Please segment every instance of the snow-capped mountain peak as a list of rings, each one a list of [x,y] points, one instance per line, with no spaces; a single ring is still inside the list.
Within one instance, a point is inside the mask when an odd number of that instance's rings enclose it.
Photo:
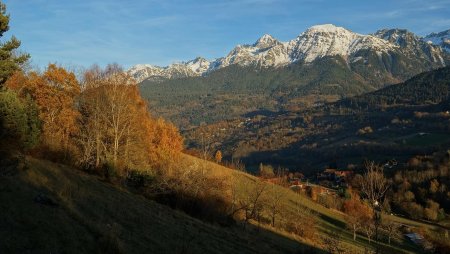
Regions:
[[[338,33],[342,34],[349,33],[356,34],[342,27],[336,26],[332,24],[323,24],[321,25],[316,25],[309,28],[304,32],[307,33]]]
[[[275,46],[276,45],[281,44],[281,42],[280,42],[270,35],[269,34],[265,34],[257,40],[252,46],[255,47],[262,49]]]
[[[440,46],[443,49],[450,53],[450,29],[447,30],[439,33],[432,33],[428,35],[425,37],[424,38],[425,41],[431,44]]]
[[[375,53],[381,61],[383,54],[389,59],[398,54],[405,55],[442,66],[445,65],[445,61],[448,57],[447,53],[443,52],[440,47],[450,50],[449,34],[450,30],[437,34],[431,34],[423,39],[404,29],[383,29],[372,35],[366,35],[355,33],[347,29],[331,24],[324,24],[310,27],[296,38],[287,42],[280,42],[269,34],[265,34],[257,40],[254,44],[238,45],[225,56],[211,61],[199,57],[189,61],[162,67],[145,64],[134,65],[128,72],[140,82],[148,78],[165,79],[206,75],[218,69],[233,65],[264,67],[278,67],[287,65],[297,62],[310,63],[319,58],[330,56],[340,56],[350,64],[360,61],[368,62],[369,52]],[[439,45],[439,47],[430,44]]]
[[[420,37],[409,31],[405,29],[400,29],[396,28],[398,29],[383,29],[378,31],[373,35],[375,36],[383,39],[397,45],[402,47],[406,47],[412,44],[416,44],[421,42]]]
[[[186,62],[186,66],[188,66],[195,74],[200,75],[201,75],[207,71],[210,67],[210,62],[204,58],[200,57],[198,57],[193,60]]]
[[[306,62],[311,62],[320,57],[338,55],[347,56],[349,48],[352,44],[360,35],[352,32],[344,28],[335,26],[331,24],[327,24],[323,25],[317,25],[311,27],[301,34],[295,39],[289,42],[288,46],[291,52],[291,57],[293,61],[298,61],[302,60]]]

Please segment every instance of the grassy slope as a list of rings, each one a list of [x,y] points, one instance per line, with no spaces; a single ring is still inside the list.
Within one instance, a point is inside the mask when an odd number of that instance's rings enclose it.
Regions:
[[[311,244],[288,233],[278,231],[268,227],[257,230],[251,227],[245,231],[238,227],[225,228],[205,223],[184,214],[103,182],[96,177],[87,175],[68,167],[40,160],[28,158],[29,169],[6,176],[0,176],[0,216],[2,220],[0,224],[0,253],[113,253],[117,252],[134,253],[295,253],[303,251],[310,254],[314,250],[322,252]],[[323,207],[306,198],[280,187],[286,197],[285,209],[295,209],[293,203],[300,203],[317,213],[320,234],[340,233],[344,249],[359,253],[369,246],[365,238],[359,236],[358,243],[353,242],[350,233],[344,229],[343,217],[340,213]],[[203,162],[194,157],[186,156],[186,160],[204,164],[216,175],[226,177],[234,174],[248,182],[258,180],[251,176],[208,162]],[[405,253],[418,251],[408,245],[401,244],[396,247],[386,247],[385,253]],[[57,206],[45,205],[34,201],[39,194],[47,196],[57,203]],[[402,223],[408,224],[408,219]]]
[[[251,229],[247,232],[235,227],[225,228],[201,222],[184,214],[103,182],[98,178],[84,174],[73,169],[41,160],[29,159],[28,163],[30,169],[7,176],[0,176],[0,253],[113,253],[118,252],[135,253],[293,253],[307,247],[297,241],[271,232],[262,230],[257,233]],[[45,205],[34,200],[40,193],[56,201],[57,206]]]
[[[339,234],[340,236],[342,247],[347,251],[351,253],[363,253],[365,248],[369,248],[373,247],[368,243],[368,239],[361,235],[358,235],[357,242],[353,241],[352,234],[346,228],[344,218],[344,214],[338,211],[331,209],[325,207],[312,201],[312,200],[304,196],[298,194],[288,189],[279,186],[275,186],[282,192],[284,197],[283,204],[284,209],[295,211],[297,203],[309,209],[316,214],[319,232],[322,237],[326,237],[333,234]],[[203,162],[207,164],[207,168],[211,169],[216,176],[230,177],[233,173],[236,176],[247,180],[249,185],[253,181],[258,181],[259,179],[253,176],[237,171],[233,171],[228,168],[221,166],[211,162]],[[421,251],[417,247],[412,245],[407,241],[402,241],[389,247],[386,243],[379,246],[383,249],[383,253],[416,253]],[[393,220],[404,225],[417,228],[423,228],[436,229],[437,226],[394,216],[388,216]],[[197,158],[186,155],[186,159],[191,160],[197,160]],[[283,232],[277,231],[278,233],[283,234]]]

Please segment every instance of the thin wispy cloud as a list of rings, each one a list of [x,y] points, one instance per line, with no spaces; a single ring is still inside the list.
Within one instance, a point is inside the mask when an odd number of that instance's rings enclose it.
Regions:
[[[164,66],[175,60],[188,60],[200,55],[209,59],[223,56],[237,44],[252,43],[263,34],[268,33],[283,41],[293,39],[310,26],[317,24],[333,23],[359,33],[372,33],[381,28],[405,27],[421,35],[449,29],[450,3],[444,0],[352,1],[312,0],[226,0],[222,1],[164,0],[137,0],[133,1],[111,0],[72,1],[66,0],[29,0],[25,1],[7,0],[5,2],[11,15],[11,32],[7,36],[13,34],[22,40],[23,49],[31,54],[34,62],[40,65],[45,65],[49,62],[66,62],[87,66],[93,63],[104,64],[111,62],[117,62],[127,67],[139,63],[150,63]]]

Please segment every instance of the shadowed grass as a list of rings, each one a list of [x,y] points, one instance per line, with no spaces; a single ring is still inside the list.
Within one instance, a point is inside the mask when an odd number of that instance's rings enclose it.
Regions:
[[[318,249],[294,238],[272,231],[254,227],[244,230],[240,227],[222,227],[206,223],[122,189],[68,167],[40,160],[29,158],[30,169],[19,172],[13,176],[0,176],[0,216],[2,220],[0,224],[0,253],[296,253],[304,251],[320,253]],[[51,200],[57,205],[49,205],[35,200],[37,196]]]
[[[345,253],[364,253],[365,250],[374,250],[374,243],[370,244],[367,238],[363,235],[357,235],[357,241],[353,241],[353,236],[351,232],[346,229],[345,216],[342,212],[327,208],[313,201],[304,195],[298,194],[286,188],[279,186],[275,186],[278,190],[282,192],[284,197],[283,209],[287,211],[294,211],[297,204],[311,210],[317,218],[318,233],[321,238],[326,237],[338,233],[340,236],[340,243],[347,252]],[[213,175],[223,177],[239,179],[251,185],[253,181],[259,181],[258,178],[239,171],[235,171],[225,167],[207,161],[203,162]],[[386,243],[382,242],[378,243],[379,248],[385,253],[421,253],[421,249],[411,243],[405,239],[401,239],[400,243],[393,244],[390,246]],[[424,223],[394,216],[389,216],[394,218],[394,221],[417,228],[424,227],[434,229],[433,225],[428,225]],[[196,158],[185,154],[184,160],[199,160]],[[273,231],[283,235],[282,230],[272,228]],[[326,247],[321,243],[317,243],[322,248]],[[305,239],[299,239],[305,242]]]

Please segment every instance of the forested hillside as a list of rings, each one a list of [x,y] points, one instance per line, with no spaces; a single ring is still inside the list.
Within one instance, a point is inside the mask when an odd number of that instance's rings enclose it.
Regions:
[[[448,102],[450,95],[450,67],[445,67],[435,71],[422,73],[402,83],[386,87],[377,91],[338,102],[342,105],[347,103],[347,106],[353,105],[357,105],[365,107],[376,108],[390,106],[399,106],[403,105],[407,106],[418,105],[430,105]]]
[[[244,67],[233,65],[216,71],[207,77],[166,80],[162,82],[145,81],[139,85],[143,96],[151,101],[151,110],[157,114],[167,117],[183,128],[198,125],[202,122],[210,123],[215,121],[233,118],[254,111],[262,109],[269,110],[278,110],[286,108],[301,108],[309,106],[317,102],[334,101],[340,98],[372,91],[384,84],[370,84],[361,76],[351,71],[341,57],[328,57],[317,60],[311,65],[294,64],[285,68],[264,68]],[[391,83],[397,81],[394,79],[386,83]]]
[[[443,67],[450,62],[450,55],[443,49],[404,29],[383,29],[371,35],[356,34],[344,28],[326,24],[311,27],[295,39],[285,43],[280,42],[269,35],[265,35],[251,45],[237,45],[227,56],[211,61],[201,58],[164,67],[149,65],[139,65],[130,69],[129,73],[142,82],[140,88],[145,98],[152,102],[152,112],[171,120],[183,130],[198,126],[202,123],[209,123],[236,118],[251,112],[261,110],[277,111],[284,110],[292,111],[369,92],[404,81],[419,73]]]
[[[447,148],[450,141],[449,130],[448,98],[449,80],[449,67],[419,75],[403,83],[390,86],[375,92],[335,102],[295,111],[273,112],[269,114],[258,112],[245,118],[239,118],[200,127],[184,133],[189,147],[200,149],[208,148],[212,151],[221,150],[226,159],[241,160],[249,166],[255,168],[261,162],[285,167],[311,173],[328,166],[346,167],[351,164],[360,164],[366,159],[389,160],[393,158],[405,160],[417,154],[430,153]],[[427,133],[422,136],[417,136],[421,133]]]

